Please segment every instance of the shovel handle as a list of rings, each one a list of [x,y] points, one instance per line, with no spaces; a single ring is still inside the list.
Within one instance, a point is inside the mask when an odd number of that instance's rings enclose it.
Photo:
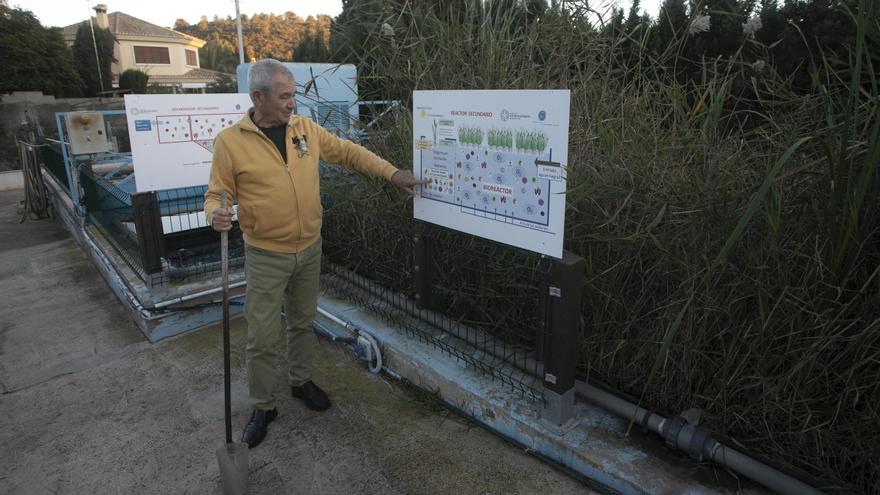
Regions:
[[[229,305],[228,262],[228,230],[221,232],[221,267],[222,289],[222,317],[223,337],[224,359],[224,399],[225,427],[226,443],[231,445],[232,441],[231,410],[231,381],[230,350]],[[225,190],[221,192],[221,208],[227,208],[227,193]]]

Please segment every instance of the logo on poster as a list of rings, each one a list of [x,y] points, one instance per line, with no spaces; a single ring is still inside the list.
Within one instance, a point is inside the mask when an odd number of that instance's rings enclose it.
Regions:
[[[521,114],[516,112],[512,112],[504,108],[500,113],[500,119],[505,122],[511,120],[517,120],[531,118],[531,115],[525,114]]]

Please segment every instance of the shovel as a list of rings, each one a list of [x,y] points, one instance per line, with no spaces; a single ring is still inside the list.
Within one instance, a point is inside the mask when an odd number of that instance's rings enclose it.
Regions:
[[[233,443],[232,438],[231,415],[231,392],[230,347],[229,300],[228,265],[228,232],[221,232],[221,250],[223,338],[224,356],[224,388],[225,426],[226,444],[216,451],[224,494],[229,495],[241,495],[247,492],[249,466],[248,459],[248,446],[242,443]],[[221,195],[221,208],[226,208],[227,194],[224,190]]]

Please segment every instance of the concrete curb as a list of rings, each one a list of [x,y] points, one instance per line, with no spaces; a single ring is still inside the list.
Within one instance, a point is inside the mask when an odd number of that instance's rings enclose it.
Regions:
[[[518,444],[528,451],[560,464],[602,485],[609,491],[624,494],[697,494],[768,493],[758,488],[739,484],[726,472],[697,464],[667,450],[659,440],[637,432],[626,434],[628,425],[622,420],[591,404],[580,402],[576,405],[577,424],[564,435],[555,434],[540,419],[540,403],[527,399],[485,376],[466,368],[454,358],[391,327],[373,314],[347,301],[325,294],[318,301],[323,309],[375,337],[382,348],[384,364],[391,372],[437,395],[454,408],[466,414],[483,426]],[[319,316],[320,323],[344,335],[348,332],[328,319]]]
[[[6,191],[24,189],[24,178],[21,170],[15,170],[9,171],[0,172],[0,191]]]

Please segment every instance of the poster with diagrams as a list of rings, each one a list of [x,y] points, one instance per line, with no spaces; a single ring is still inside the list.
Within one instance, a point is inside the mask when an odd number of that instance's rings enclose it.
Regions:
[[[239,121],[251,105],[248,94],[181,94],[177,95],[125,95],[125,104],[137,192],[203,185],[207,184],[210,172],[214,140],[218,133]]]
[[[557,258],[562,258],[564,225],[570,94],[569,90],[461,90],[457,91],[417,91],[413,92],[414,176],[432,180],[428,186],[422,186],[414,201],[414,218]]]

